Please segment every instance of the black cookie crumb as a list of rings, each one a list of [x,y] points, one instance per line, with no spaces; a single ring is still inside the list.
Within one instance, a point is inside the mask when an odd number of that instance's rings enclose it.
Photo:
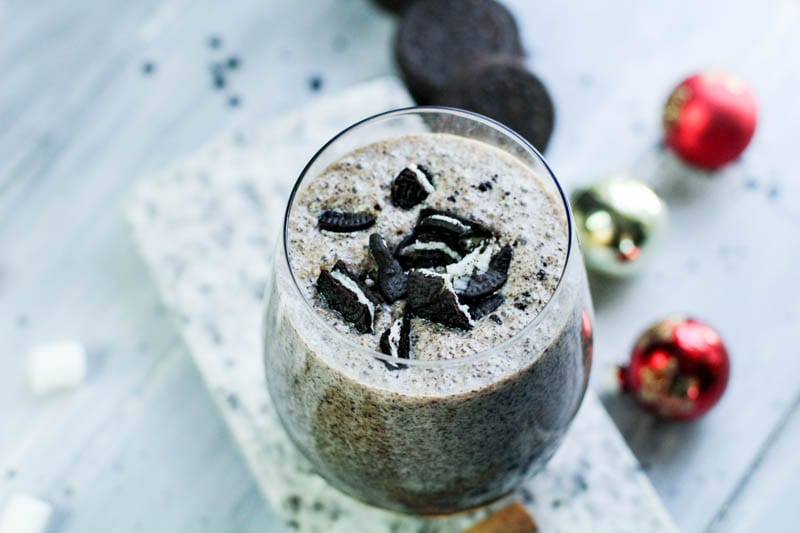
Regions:
[[[501,318],[496,314],[492,313],[494,314],[489,315],[489,317],[488,318],[496,323],[496,324],[501,325],[503,324],[503,322]]]
[[[336,211],[332,210],[325,210],[319,215],[318,224],[319,229],[335,232],[352,232],[367,229],[376,223],[376,218],[371,214],[364,212],[357,213]]]
[[[315,75],[310,77],[308,82],[310,90],[316,92],[322,89],[323,85],[323,80],[321,76]]]
[[[287,507],[293,512],[297,512],[300,508],[302,503],[302,498],[298,495],[293,495],[295,494],[289,496],[286,500]]]
[[[241,63],[241,61],[239,57],[234,55],[228,57],[225,63],[226,67],[230,70],[234,70],[238,69]]]
[[[226,79],[225,75],[224,66],[220,63],[213,63],[210,68],[211,75],[212,79],[212,84],[215,89],[220,90],[226,87]]]

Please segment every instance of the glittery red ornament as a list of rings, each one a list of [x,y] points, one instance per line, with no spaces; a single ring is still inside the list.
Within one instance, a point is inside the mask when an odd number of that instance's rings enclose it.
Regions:
[[[757,106],[755,96],[747,84],[727,74],[715,73],[705,73],[691,76],[679,84],[670,95],[663,110],[663,121],[666,144],[682,159],[688,163],[707,170],[715,170],[739,157],[748,145],[755,131],[757,120]]]
[[[670,317],[653,325],[640,336],[633,349],[629,366],[619,368],[619,377],[623,390],[633,395],[639,403],[649,410],[663,417],[679,420],[692,419],[705,413],[720,399],[728,383],[730,369],[727,351],[717,331],[705,324],[694,319],[681,317]]]

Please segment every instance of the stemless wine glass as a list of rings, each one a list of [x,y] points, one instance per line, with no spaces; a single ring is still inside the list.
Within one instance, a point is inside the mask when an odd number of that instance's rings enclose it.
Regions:
[[[544,159],[528,142],[499,123],[473,113],[448,108],[416,107],[376,115],[347,128],[322,147],[302,171],[288,203],[283,236],[277,247],[269,297],[265,313],[264,358],[269,391],[287,434],[323,477],[339,489],[370,504],[400,511],[427,514],[451,513],[489,503],[508,494],[545,465],[559,445],[583,398],[591,365],[592,309],[583,262],[577,247],[568,201]],[[393,358],[355,343],[317,313],[294,278],[287,242],[287,227],[298,192],[332,163],[353,149],[400,135],[431,132],[446,133],[484,142],[511,155],[541,178],[530,194],[551,194],[563,210],[566,254],[559,284],[540,313],[518,333],[492,348],[446,360],[413,360]],[[401,380],[383,364],[405,365]]]

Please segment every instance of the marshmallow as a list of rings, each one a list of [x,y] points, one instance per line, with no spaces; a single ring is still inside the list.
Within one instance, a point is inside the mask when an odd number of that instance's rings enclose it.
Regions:
[[[52,506],[48,503],[31,496],[19,493],[13,496],[6,505],[0,517],[0,533],[45,533],[53,512]]]
[[[84,347],[77,341],[67,340],[32,348],[29,355],[29,380],[32,388],[36,394],[45,395],[53,392],[74,389],[84,382],[87,370],[87,359]]]

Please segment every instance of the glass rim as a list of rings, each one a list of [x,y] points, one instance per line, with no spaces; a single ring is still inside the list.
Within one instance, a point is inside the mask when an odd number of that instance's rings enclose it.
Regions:
[[[441,106],[408,106],[389,110],[368,116],[341,130],[316,151],[303,168],[294,185],[287,201],[283,223],[282,240],[283,256],[292,281],[293,288],[314,316],[314,320],[355,351],[362,352],[364,356],[376,358],[397,365],[425,368],[441,368],[461,365],[483,359],[503,350],[537,327],[548,313],[557,294],[563,291],[563,283],[573,252],[573,234],[574,230],[570,205],[566,194],[546,160],[530,142],[507,126],[493,119],[474,112],[456,108]],[[289,258],[288,239],[289,218],[297,192],[315,162],[334,143],[351,132],[363,126],[400,116],[426,113],[451,115],[481,123],[498,131],[513,140],[543,165],[556,188],[563,204],[567,225],[567,246],[564,263],[557,286],[550,295],[548,300],[536,316],[521,329],[501,343],[488,347],[466,356],[451,359],[429,360],[408,359],[391,356],[360,344],[338,330],[320,315],[299,285]]]

